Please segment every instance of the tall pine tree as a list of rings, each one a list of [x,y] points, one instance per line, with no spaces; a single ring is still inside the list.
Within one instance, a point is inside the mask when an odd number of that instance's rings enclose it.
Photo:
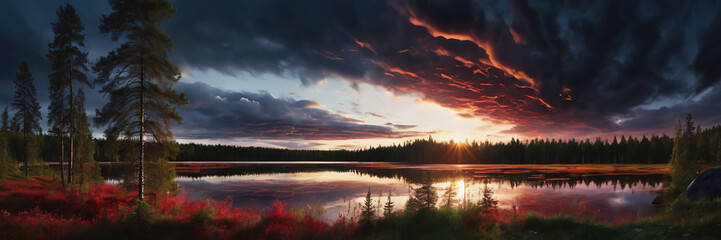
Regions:
[[[98,75],[96,82],[102,85],[101,92],[109,96],[109,101],[96,115],[95,122],[101,125],[109,125],[105,136],[111,140],[121,135],[139,140],[139,149],[137,166],[138,182],[138,198],[142,201],[144,194],[144,171],[146,134],[155,143],[162,144],[173,138],[170,128],[171,120],[179,123],[183,120],[172,105],[182,105],[187,103],[184,93],[177,94],[171,86],[180,79],[180,72],[177,66],[167,58],[167,52],[172,50],[172,42],[170,37],[159,29],[161,21],[169,19],[175,14],[175,8],[166,0],[109,0],[112,11],[109,15],[102,15],[100,29],[103,34],[111,34],[112,40],[127,39],[119,48],[100,58],[93,69]]]
[[[50,129],[61,137],[61,169],[65,169],[62,165],[64,157],[64,127],[68,125],[70,151],[68,165],[68,182],[72,182],[74,155],[74,143],[75,113],[73,101],[74,97],[74,83],[76,80],[89,86],[91,85],[83,71],[88,71],[87,64],[87,53],[81,51],[78,46],[84,46],[84,26],[72,5],[68,3],[63,7],[61,5],[56,13],[58,17],[57,22],[51,23],[54,34],[54,38],[53,42],[49,44],[50,49],[47,55],[48,60],[52,63],[53,72],[49,77],[51,82],[50,87],[51,103],[49,107],[48,122],[52,129]]]
[[[28,160],[31,153],[28,142],[29,142],[31,137],[42,131],[38,121],[42,118],[39,111],[40,107],[36,97],[37,91],[33,82],[33,78],[31,72],[29,71],[27,62],[22,62],[19,68],[19,72],[14,80],[15,86],[15,91],[14,98],[12,105],[16,112],[14,115],[13,120],[21,129],[23,135],[24,149],[24,171],[26,178],[28,175]]]

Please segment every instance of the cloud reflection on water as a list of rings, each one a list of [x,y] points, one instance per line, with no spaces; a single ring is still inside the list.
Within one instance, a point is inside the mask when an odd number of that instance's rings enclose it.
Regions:
[[[351,208],[363,202],[366,193],[370,187],[375,205],[378,201],[379,195],[382,191],[381,204],[385,203],[388,191],[392,191],[396,209],[403,208],[411,191],[408,187],[417,187],[417,184],[407,182],[402,178],[387,178],[351,171],[318,171],[314,172],[277,173],[243,175],[188,177],[177,177],[177,181],[183,188],[184,197],[194,199],[209,197],[216,200],[231,198],[235,206],[266,209],[276,200],[286,202],[292,207],[297,207],[314,202],[320,203],[327,211],[322,218],[332,220],[340,213],[347,214],[349,203]],[[480,191],[486,184],[494,190],[494,197],[498,200],[500,208],[509,209],[514,205],[521,211],[527,212],[531,211],[547,214],[556,214],[560,213],[573,214],[582,211],[596,215],[608,221],[621,217],[626,218],[637,218],[655,214],[655,207],[650,203],[657,195],[656,191],[662,188],[662,184],[646,184],[642,182],[621,182],[617,180],[601,181],[584,181],[580,184],[566,179],[563,184],[546,184],[551,179],[521,182],[502,181],[475,176],[465,180],[466,197],[470,201],[476,202],[481,195]],[[438,196],[442,195],[450,183],[447,179],[433,183],[438,189]],[[465,181],[461,176],[456,181]],[[462,199],[462,190],[457,198]]]

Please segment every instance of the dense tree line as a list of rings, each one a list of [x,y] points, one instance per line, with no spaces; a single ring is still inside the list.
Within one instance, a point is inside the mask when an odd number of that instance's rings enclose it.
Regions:
[[[407,142],[402,145],[372,148],[358,152],[359,154],[371,159],[391,157],[390,161],[396,161],[420,163],[493,163],[526,164],[615,164],[641,163],[648,164],[668,162],[673,144],[673,140],[667,136],[657,136],[636,138],[623,136],[619,139],[615,137],[611,140],[598,138],[593,140],[536,139],[525,140],[513,139],[507,142],[455,142],[451,141],[445,142],[434,141],[432,137]],[[388,152],[388,156],[383,155]]]
[[[179,144],[180,151],[176,160],[185,161],[343,161],[399,162],[418,163],[498,163],[521,164],[629,164],[633,163],[648,164],[668,163],[674,146],[674,139],[665,135],[655,135],[650,137],[644,136],[639,137],[625,136],[603,139],[566,140],[558,139],[535,139],[525,140],[513,139],[507,142],[480,142],[476,141],[459,143],[451,141],[437,141],[432,138],[411,140],[397,145],[372,147],[358,150],[308,150],[228,146],[229,145]],[[721,125],[703,130],[696,124],[693,136],[696,143],[693,147],[696,154],[694,158],[708,163],[721,161]]]
[[[311,150],[200,144],[194,143],[180,144],[173,142],[152,145],[146,154],[162,162],[152,165],[162,165],[169,160],[182,161],[372,161],[422,163],[500,163],[523,164],[568,164],[583,163],[618,164],[641,163],[661,164],[670,162],[674,145],[674,138],[664,135],[647,137],[623,137],[608,140],[596,139],[572,140],[542,139],[521,140],[513,139],[507,142],[479,142],[475,141],[459,143],[451,141],[436,141],[431,138],[408,141],[397,145],[373,147],[355,150]],[[131,162],[136,160],[138,141],[133,139],[90,139],[86,122],[80,121],[80,129],[84,129],[85,142],[81,144],[83,150],[78,155],[90,156],[83,158],[103,162]],[[716,126],[703,130],[696,124],[692,130],[684,130],[689,141],[687,154],[702,163],[718,163],[721,155],[721,126]],[[14,162],[22,161],[25,153],[23,137],[16,124],[11,123],[4,111],[0,142],[3,146],[0,156],[6,156]],[[59,154],[59,140],[55,136],[40,133],[34,136],[33,156],[35,161],[44,161],[57,162]],[[173,184],[166,178],[160,185]],[[151,187],[161,189],[164,187]],[[84,110],[83,106],[77,107]]]

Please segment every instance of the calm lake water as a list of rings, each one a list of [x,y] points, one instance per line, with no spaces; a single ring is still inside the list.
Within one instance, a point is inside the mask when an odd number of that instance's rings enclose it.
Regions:
[[[324,219],[333,220],[341,213],[345,215],[352,212],[362,203],[370,187],[375,204],[386,202],[389,190],[397,209],[402,208],[414,188],[418,187],[424,176],[431,176],[440,197],[450,184],[454,184],[459,192],[455,199],[477,202],[480,198],[482,188],[486,186],[492,189],[500,207],[506,209],[515,208],[524,212],[539,212],[548,214],[585,212],[606,221],[618,219],[635,219],[655,214],[657,208],[651,203],[669,179],[666,165],[633,165],[617,166],[591,165],[458,165],[441,164],[415,165],[397,163],[313,162],[294,163],[288,162],[207,162],[203,163],[174,163],[179,176],[175,179],[183,188],[183,196],[188,199],[211,198],[217,200],[232,199],[233,205],[240,207],[255,207],[262,210],[267,209],[277,200],[287,203],[289,207],[322,206],[326,211],[320,215]]]

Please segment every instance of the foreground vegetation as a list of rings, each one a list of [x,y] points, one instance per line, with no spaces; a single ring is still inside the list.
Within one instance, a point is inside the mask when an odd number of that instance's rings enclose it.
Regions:
[[[416,194],[418,205],[394,212],[376,213],[372,202],[370,210],[364,208],[354,214],[340,216],[337,220],[331,222],[320,220],[316,209],[304,208],[291,208],[277,201],[271,209],[234,208],[230,201],[186,201],[175,195],[149,195],[145,201],[137,201],[135,191],[126,192],[112,185],[103,184],[94,186],[85,191],[62,191],[60,182],[46,177],[39,177],[28,180],[12,177],[0,182],[0,234],[6,239],[175,239],[183,238],[258,239],[514,239],[649,239],[667,238],[713,239],[721,233],[721,198],[714,201],[690,202],[682,198],[669,205],[668,209],[657,216],[633,223],[627,222],[601,223],[591,215],[580,212],[575,214],[558,215],[529,213],[518,211],[496,209],[492,198],[486,198],[478,203],[424,208],[421,195]]]
[[[315,207],[291,208],[278,201],[270,209],[239,208],[233,207],[231,200],[219,201],[186,201],[177,195],[177,185],[173,181],[174,171],[165,171],[166,167],[159,168],[158,173],[148,175],[164,183],[151,188],[145,201],[139,201],[133,180],[133,169],[127,169],[121,185],[109,185],[101,181],[86,181],[85,185],[72,184],[64,187],[55,170],[35,167],[37,174],[48,174],[55,177],[23,177],[16,167],[0,183],[0,234],[7,239],[169,239],[187,238],[214,239],[496,239],[655,239],[663,238],[678,239],[715,239],[721,232],[721,199],[690,202],[681,195],[682,190],[695,175],[697,157],[693,149],[698,143],[693,140],[696,135],[689,117],[686,124],[678,124],[670,161],[672,181],[664,194],[666,201],[660,213],[656,216],[633,222],[621,219],[610,223],[601,221],[599,217],[580,208],[569,211],[532,213],[516,209],[499,209],[491,191],[486,189],[481,200],[475,203],[461,203],[456,200],[452,183],[442,196],[438,196],[428,175],[404,206],[399,209],[389,200],[385,202],[382,213],[380,203],[374,204],[369,192],[364,204],[330,222],[320,218],[322,210]],[[128,156],[136,155],[131,151],[127,151]],[[148,144],[150,150],[154,149],[153,144]]]

